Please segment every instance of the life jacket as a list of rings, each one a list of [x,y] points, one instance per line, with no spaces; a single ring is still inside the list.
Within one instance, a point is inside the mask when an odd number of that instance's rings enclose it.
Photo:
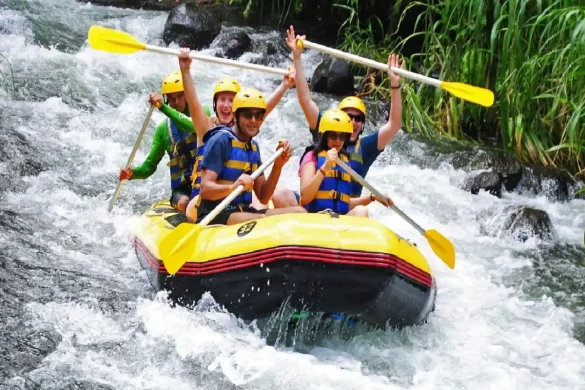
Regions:
[[[360,145],[361,140],[359,138],[355,144],[347,146],[347,150],[350,154],[350,167],[359,174],[363,177],[364,176],[363,167],[363,160],[362,151]],[[351,192],[351,197],[359,197],[361,194],[362,186],[359,182],[355,181],[352,185]]]
[[[259,147],[255,139],[248,142],[241,141],[233,131],[223,131],[217,136],[228,136],[231,140],[231,148],[228,160],[224,161],[224,166],[217,178],[217,184],[232,184],[243,174],[251,174],[258,169],[260,162],[260,156]],[[242,193],[232,200],[230,205],[239,208],[243,206],[249,206],[252,202],[252,189]],[[204,200],[199,197],[198,202],[198,206],[206,209],[215,206],[221,202],[221,200],[214,201]]]
[[[201,165],[205,151],[205,146],[210,139],[217,133],[226,131],[231,133],[231,128],[227,126],[219,125],[207,131],[203,138],[203,142],[202,145],[197,147],[196,152],[196,156],[193,171],[191,177],[191,185],[192,191],[190,197],[191,200],[200,193],[201,173]]]
[[[171,189],[175,190],[186,183],[190,184],[190,180],[197,153],[197,135],[179,131],[175,124],[171,120],[167,118],[167,127],[170,144],[170,151],[167,151],[170,161],[166,164],[170,167],[171,185]]]
[[[307,211],[313,213],[325,210],[330,209],[336,213],[343,215],[349,213],[349,207],[351,187],[351,175],[343,170],[337,163],[334,168],[326,172],[326,176],[322,181],[315,197],[311,202],[304,206]],[[325,162],[327,157],[327,151],[321,151],[317,157],[317,170],[321,168]],[[347,163],[350,160],[343,154],[338,154],[343,162]]]
[[[350,155],[350,164],[351,168],[363,177],[365,176],[363,170],[363,159],[361,147],[360,143],[361,139],[358,137],[356,144],[346,145],[346,149]],[[360,197],[362,189],[362,185],[357,181],[353,181],[351,193],[351,197]],[[313,142],[317,142],[319,138],[318,127],[319,129],[320,122],[322,115],[319,111],[318,121],[317,119],[316,129],[309,129],[313,137]],[[310,148],[314,148],[314,146],[309,146],[305,151],[304,155]],[[362,131],[363,133],[363,126]]]

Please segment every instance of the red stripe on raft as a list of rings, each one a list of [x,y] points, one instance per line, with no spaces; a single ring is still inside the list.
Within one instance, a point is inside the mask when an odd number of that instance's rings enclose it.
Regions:
[[[405,277],[428,287],[432,286],[432,276],[394,255],[387,254],[333,249],[295,246],[277,247],[215,260],[204,263],[187,263],[176,273],[183,275],[206,275],[244,268],[280,260],[310,261],[324,263],[354,265],[387,268],[393,269]],[[141,241],[135,238],[134,245],[144,256],[149,265],[159,273],[166,274],[167,272],[162,262],[154,257]]]

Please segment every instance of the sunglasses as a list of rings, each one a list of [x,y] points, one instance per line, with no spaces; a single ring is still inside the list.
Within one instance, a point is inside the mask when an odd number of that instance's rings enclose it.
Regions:
[[[245,119],[250,120],[253,116],[257,121],[261,121],[264,117],[266,111],[262,110],[254,112],[251,110],[247,109],[243,109],[242,108],[241,113]]]
[[[364,122],[365,117],[361,114],[352,114],[348,113],[347,115],[353,120],[356,122],[360,123]]]
[[[328,139],[335,140],[345,141],[347,136],[347,134],[346,133],[334,132],[328,132]]]

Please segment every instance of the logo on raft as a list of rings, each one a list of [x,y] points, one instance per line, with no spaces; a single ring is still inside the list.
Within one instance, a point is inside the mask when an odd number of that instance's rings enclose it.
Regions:
[[[250,233],[256,225],[258,223],[255,221],[251,221],[253,222],[249,222],[241,226],[237,231],[237,235],[240,237],[242,237]]]

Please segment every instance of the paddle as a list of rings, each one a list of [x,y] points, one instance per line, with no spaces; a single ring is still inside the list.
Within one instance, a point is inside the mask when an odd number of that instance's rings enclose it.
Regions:
[[[440,88],[450,93],[459,98],[487,107],[491,107],[494,101],[494,96],[493,92],[487,89],[473,86],[464,83],[454,82],[448,82],[439,80],[395,67],[391,67],[391,71],[406,77]],[[305,47],[314,49],[324,53],[358,63],[373,68],[385,71],[388,67],[387,64],[371,60],[335,49],[334,49],[299,38],[297,41],[297,47],[301,48]]]
[[[148,125],[155,106],[151,105],[138,137],[136,141],[133,149],[129,157],[125,168],[127,169],[130,168],[138,148]],[[123,184],[124,180],[120,180],[115,191],[114,195],[111,200],[108,207],[108,212],[111,212],[116,201],[119,195],[121,188]]]
[[[129,54],[144,50],[165,54],[180,56],[181,53],[179,49],[171,49],[145,44],[139,41],[128,33],[96,25],[92,25],[88,32],[88,38],[90,46],[94,49],[112,53]],[[232,60],[219,58],[196,53],[191,51],[189,56],[193,59],[225,65],[227,65],[281,75],[287,75],[288,71],[280,69]]]
[[[399,209],[394,205],[389,205],[385,202],[384,204],[389,207],[404,219],[423,235],[428,241],[430,246],[436,255],[448,266],[453,269],[455,265],[455,251],[451,242],[445,237],[435,230],[430,230],[426,231],[417,224]],[[337,163],[353,177],[357,181],[363,186],[369,189],[376,197],[382,201],[386,199],[386,196],[379,192],[362,177],[344,162],[338,159]]]
[[[172,275],[176,273],[186,262],[192,258],[198,237],[203,227],[210,223],[217,215],[227,207],[232,200],[242,193],[244,189],[244,185],[239,185],[235,190],[218,205],[198,224],[184,223],[180,224],[161,241],[160,246],[160,255],[167,272]],[[262,174],[266,168],[272,164],[282,153],[284,149],[280,148],[250,176],[254,180]]]

